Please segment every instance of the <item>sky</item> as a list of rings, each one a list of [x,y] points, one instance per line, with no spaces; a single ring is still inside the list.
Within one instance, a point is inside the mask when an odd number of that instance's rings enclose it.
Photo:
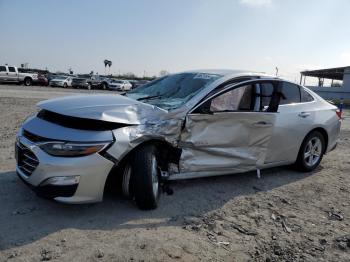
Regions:
[[[97,72],[103,74],[105,70],[103,60],[108,59],[113,62],[109,72],[115,74],[132,72],[138,75],[157,76],[162,69],[172,73],[192,69],[243,69],[274,74],[278,66],[279,75],[294,81],[299,81],[299,72],[303,70],[350,65],[350,0],[307,0],[303,1],[287,0],[123,0],[0,0],[0,63],[18,66],[22,63],[28,63],[31,68],[47,68],[51,71],[67,71],[71,67],[75,73]]]

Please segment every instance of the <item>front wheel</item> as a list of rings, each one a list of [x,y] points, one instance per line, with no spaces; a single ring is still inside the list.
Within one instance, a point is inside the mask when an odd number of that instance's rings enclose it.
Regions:
[[[143,146],[135,152],[133,164],[132,169],[132,180],[133,192],[137,206],[141,209],[146,210],[154,209],[157,207],[160,194],[160,175],[158,166],[157,155],[157,151],[155,145],[146,145]]]
[[[323,155],[325,151],[325,141],[324,137],[321,133],[317,131],[314,131],[307,135],[303,142],[299,151],[299,152],[297,160],[295,164],[296,166],[299,170],[309,172],[314,170],[320,163],[322,159]]]

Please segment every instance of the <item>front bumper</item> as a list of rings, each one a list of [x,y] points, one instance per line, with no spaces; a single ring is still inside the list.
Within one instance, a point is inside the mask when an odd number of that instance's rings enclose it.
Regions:
[[[58,157],[52,156],[40,149],[40,147],[20,134],[17,137],[17,144],[19,143],[34,154],[39,162],[32,172],[23,172],[23,168],[20,167],[18,160],[16,170],[19,177],[39,195],[47,198],[51,198],[57,201],[67,203],[89,203],[102,201],[105,183],[108,175],[114,165],[114,163],[97,153],[91,155],[80,157]],[[47,183],[48,179],[56,177],[71,177],[79,177],[79,183],[60,185],[52,185]]]
[[[36,84],[46,86],[48,85],[48,80],[42,79],[37,79],[39,80],[35,81]]]
[[[21,169],[17,168],[16,172],[19,178],[29,187],[39,196],[50,199],[52,199],[60,197],[64,197],[66,198],[74,196],[75,193],[78,187],[78,184],[68,185],[57,186],[53,185],[40,185],[36,187],[32,185],[24,179],[23,174],[20,170]]]
[[[109,85],[109,89],[113,90],[122,91],[123,91],[123,88],[120,86]]]
[[[63,87],[64,85],[64,83],[62,82],[50,82],[50,86]]]

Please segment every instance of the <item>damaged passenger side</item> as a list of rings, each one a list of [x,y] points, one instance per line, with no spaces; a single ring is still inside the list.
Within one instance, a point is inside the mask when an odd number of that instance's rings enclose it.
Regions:
[[[278,81],[265,81],[261,79],[259,80],[253,80],[234,85],[229,85],[199,104],[192,112],[187,115],[185,125],[181,135],[180,144],[182,151],[179,166],[181,171],[177,176],[195,177],[219,174],[228,174],[234,172],[243,172],[257,169],[264,163],[266,152],[272,133],[280,99],[282,95],[280,91],[280,85]],[[271,85],[272,89],[272,93],[268,95],[264,95],[266,84]]]

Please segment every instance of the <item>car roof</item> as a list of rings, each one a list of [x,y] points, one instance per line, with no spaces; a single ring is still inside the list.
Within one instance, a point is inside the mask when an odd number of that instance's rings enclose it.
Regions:
[[[273,78],[278,79],[277,77],[269,75],[263,72],[259,72],[248,70],[243,70],[225,69],[197,69],[199,70],[195,70],[185,71],[181,73],[199,73],[212,74],[216,74],[220,75],[225,78],[230,77],[230,78],[246,76],[258,76],[266,78]]]

